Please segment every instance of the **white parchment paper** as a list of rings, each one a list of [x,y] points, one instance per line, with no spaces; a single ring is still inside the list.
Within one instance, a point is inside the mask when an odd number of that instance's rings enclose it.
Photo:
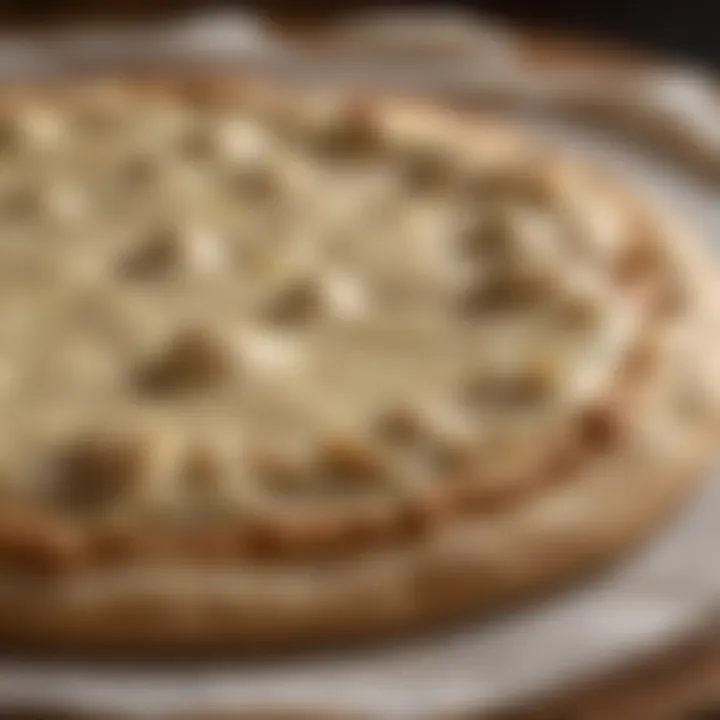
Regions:
[[[712,624],[720,606],[720,482],[711,479],[672,525],[625,561],[591,581],[513,613],[464,624],[461,628],[370,650],[316,654],[255,663],[211,663],[127,666],[0,658],[0,710],[24,706],[88,714],[119,713],[132,717],[168,717],[175,713],[301,709],[367,713],[370,717],[414,719],[470,710],[485,711],[527,699],[630,660]],[[525,64],[509,33],[451,17],[442,20],[371,17],[339,28],[311,51],[300,42],[291,42],[253,20],[232,16],[206,16],[159,28],[131,27],[69,33],[36,41],[0,38],[0,74],[7,78],[153,65],[177,68],[220,65],[275,72],[330,82],[374,84],[454,97],[482,105],[500,105],[517,122],[554,143],[595,157],[662,199],[710,242],[720,243],[720,206],[716,181],[720,176],[720,104],[712,83],[700,74],[678,69],[614,78],[579,68],[547,75]],[[632,129],[635,143],[616,133]],[[661,159],[669,148],[676,162]],[[578,109],[593,123],[578,121]]]

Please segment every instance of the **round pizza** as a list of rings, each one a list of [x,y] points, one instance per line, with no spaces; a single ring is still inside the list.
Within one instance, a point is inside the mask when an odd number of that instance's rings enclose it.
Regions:
[[[610,560],[658,527],[695,487],[716,449],[720,402],[716,361],[720,341],[713,258],[666,215],[596,166],[561,156],[498,119],[472,117],[390,98],[294,89],[228,78],[89,80],[3,90],[0,106],[0,643],[11,646],[101,651],[285,647],[387,635],[503,606]]]

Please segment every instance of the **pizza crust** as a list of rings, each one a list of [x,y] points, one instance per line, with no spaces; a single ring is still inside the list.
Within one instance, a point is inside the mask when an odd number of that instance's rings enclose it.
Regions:
[[[631,547],[674,512],[695,486],[700,472],[706,468],[707,441],[670,466],[649,467],[647,455],[619,467],[611,483],[606,476],[566,485],[531,507],[493,521],[470,524],[388,558],[380,557],[332,569],[305,568],[269,575],[228,568],[118,573],[98,572],[63,580],[49,587],[11,587],[0,604],[0,635],[6,645],[39,650],[166,651],[176,648],[216,650],[296,645],[313,646],[329,641],[375,637],[424,626],[451,617],[479,613],[548,588],[569,577],[593,569]]]
[[[587,459],[569,474],[547,483],[535,476],[511,504],[481,513],[460,513],[422,533],[353,554],[338,553],[318,560],[283,555],[274,562],[225,556],[201,562],[181,552],[170,561],[161,554],[155,562],[86,565],[65,563],[60,535],[50,533],[50,550],[60,557],[60,572],[54,576],[29,576],[7,572],[0,584],[0,638],[8,646],[101,652],[283,647],[381,636],[503,606],[605,563],[643,538],[674,511],[696,485],[716,448],[720,402],[714,370],[719,337],[714,270],[696,244],[654,209],[648,209],[631,194],[618,187],[615,200],[646,220],[653,241],[686,292],[686,304],[679,318],[663,321],[666,347],[652,356],[656,366],[640,389],[642,403],[619,398],[627,419],[612,450]],[[432,136],[437,130],[464,138],[471,156],[475,137],[482,137],[483,163],[503,163],[532,154],[540,164],[557,160],[491,122],[478,128],[452,115],[374,99],[372,106],[380,109],[398,137]],[[40,522],[36,538],[48,533],[51,525]],[[16,532],[32,535],[33,527],[25,525]],[[0,539],[12,546],[12,530]],[[73,558],[72,537],[68,537],[68,557]]]

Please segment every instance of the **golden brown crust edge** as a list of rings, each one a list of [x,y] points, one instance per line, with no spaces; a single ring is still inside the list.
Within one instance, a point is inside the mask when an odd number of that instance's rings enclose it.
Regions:
[[[551,587],[565,579],[600,566],[638,542],[671,515],[696,486],[702,470],[707,468],[707,443],[663,475],[647,475],[647,462],[614,477],[614,483],[578,485],[578,491],[557,494],[515,516],[447,536],[446,542],[416,548],[413,558],[381,558],[329,574],[309,570],[309,578],[297,574],[252,588],[253,576],[229,578],[219,574],[216,589],[212,570],[200,569],[181,578],[181,583],[153,589],[155,578],[148,574],[149,587],[118,587],[123,578],[79,577],[60,587],[26,588],[0,601],[0,635],[6,648],[112,653],[170,651],[175,649],[214,650],[309,646],[410,630],[457,616],[484,611]],[[96,582],[110,581],[96,593],[87,590]],[[625,493],[629,478],[634,481],[632,494]]]

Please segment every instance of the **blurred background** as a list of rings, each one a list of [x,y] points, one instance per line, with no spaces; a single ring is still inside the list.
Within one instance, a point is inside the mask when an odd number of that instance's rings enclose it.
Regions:
[[[109,19],[156,16],[180,13],[199,8],[234,7],[250,6],[282,19],[300,22],[362,9],[386,7],[404,8],[421,6],[434,7],[472,8],[498,18],[571,34],[578,34],[605,41],[616,41],[661,54],[703,63],[717,68],[720,64],[720,2],[714,0],[581,0],[459,0],[453,3],[429,2],[390,2],[379,0],[369,0],[365,2],[344,2],[340,0],[269,0],[265,2],[242,2],[226,0],[0,0],[0,16],[4,24],[14,24],[60,22],[67,19]]]

